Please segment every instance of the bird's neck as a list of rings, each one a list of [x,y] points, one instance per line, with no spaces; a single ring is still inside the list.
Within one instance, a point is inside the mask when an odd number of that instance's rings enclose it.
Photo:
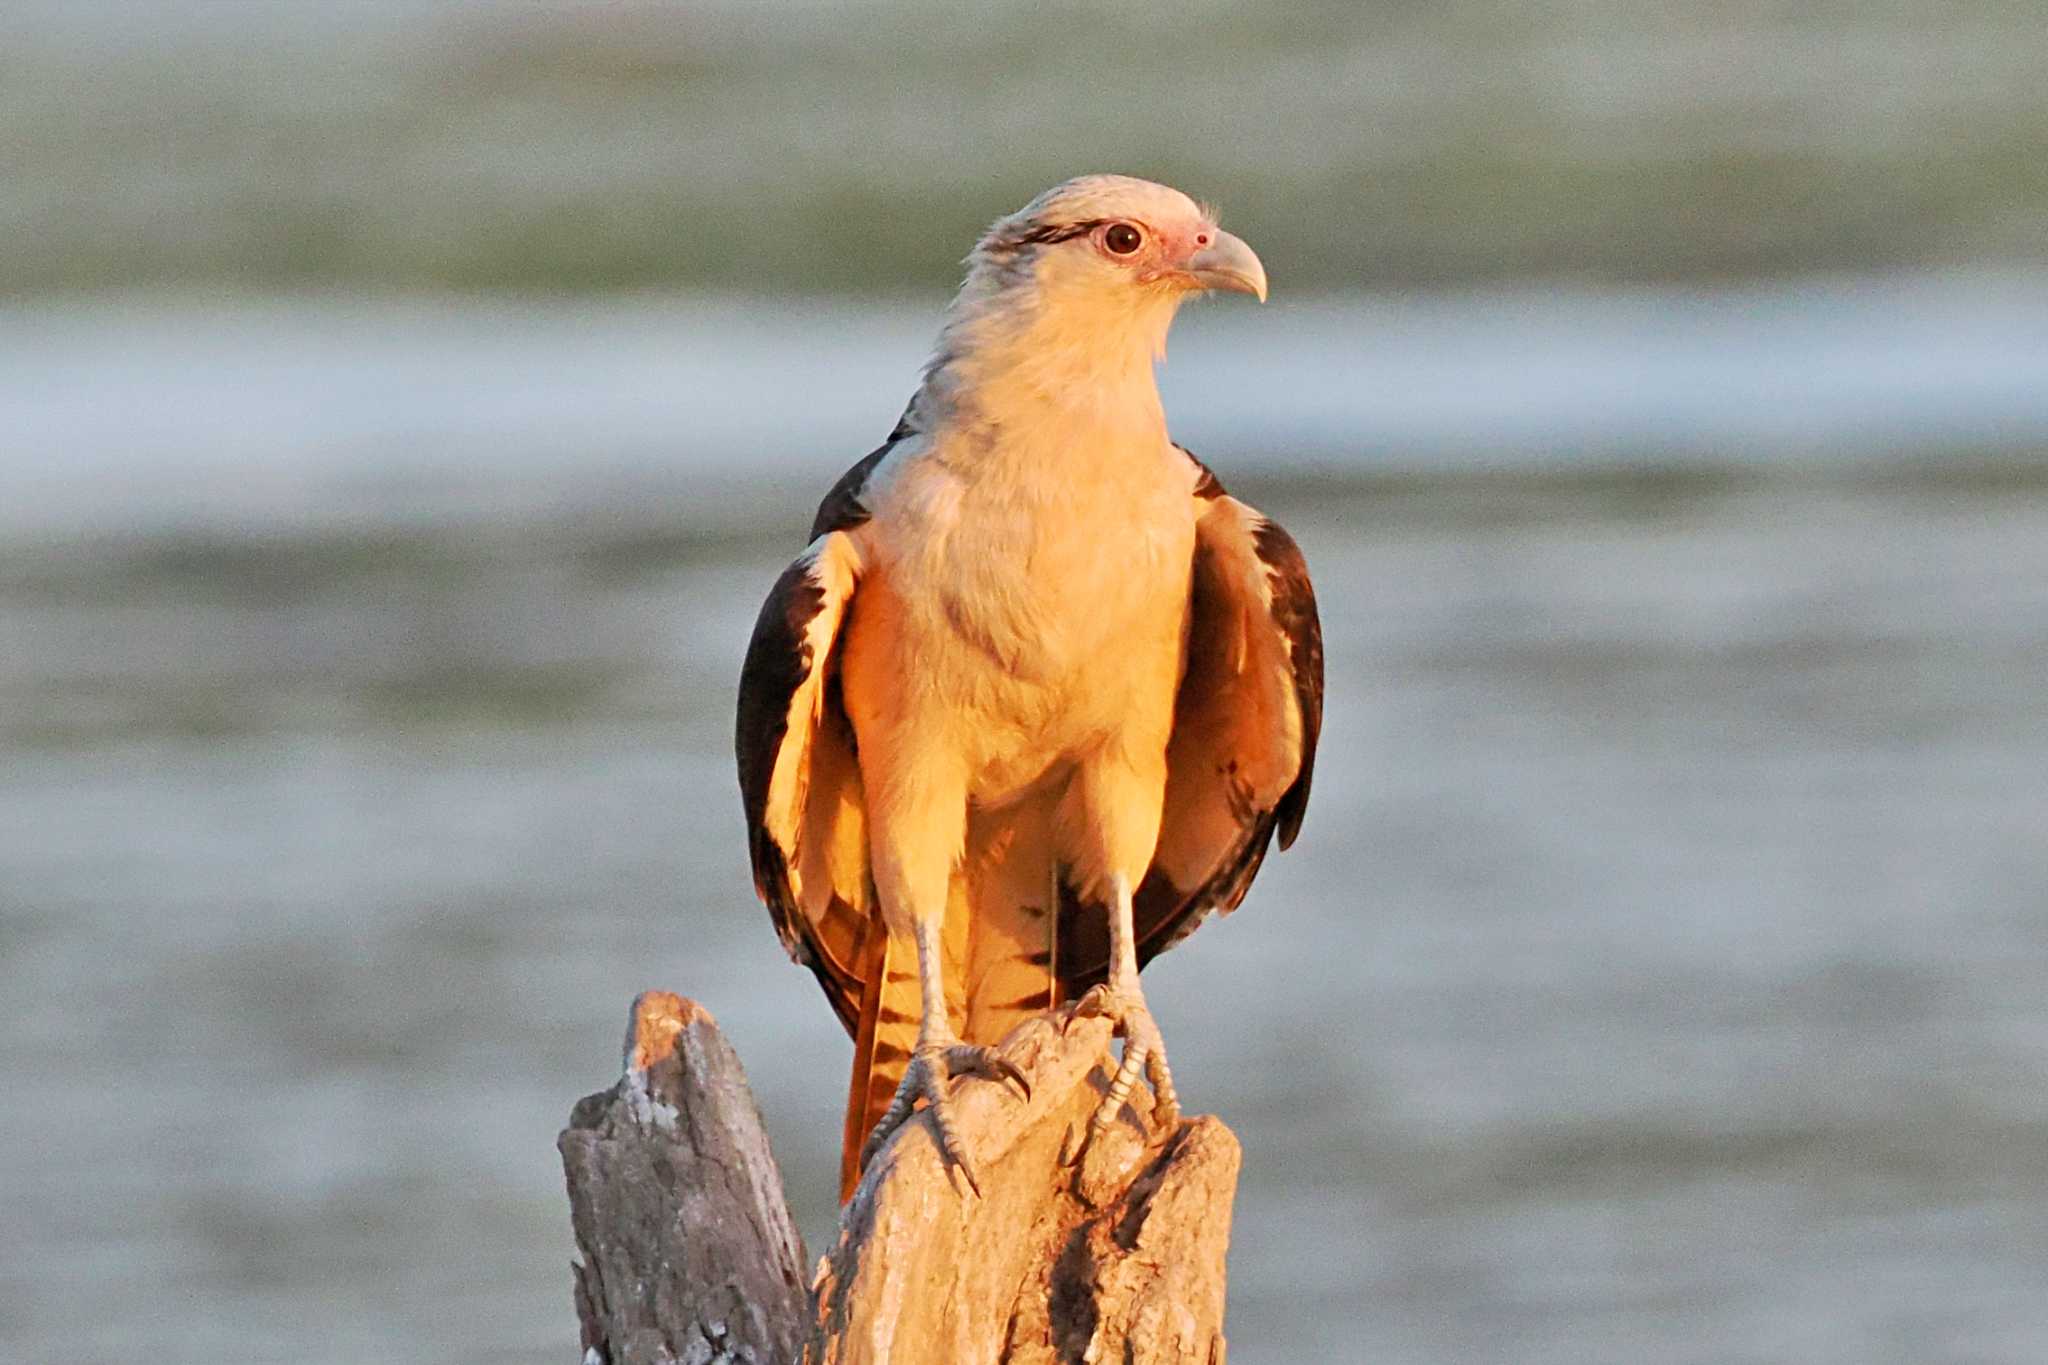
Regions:
[[[1142,297],[975,297],[965,290],[950,314],[912,412],[929,428],[1017,427],[1033,424],[1071,429],[1165,430],[1155,372],[1177,300]]]

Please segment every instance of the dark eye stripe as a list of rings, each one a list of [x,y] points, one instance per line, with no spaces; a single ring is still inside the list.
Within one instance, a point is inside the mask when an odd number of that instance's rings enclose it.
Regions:
[[[1067,224],[1051,224],[1035,228],[1013,239],[1009,245],[1019,248],[1028,245],[1055,244],[1084,236],[1113,220],[1103,219],[1093,219]]]

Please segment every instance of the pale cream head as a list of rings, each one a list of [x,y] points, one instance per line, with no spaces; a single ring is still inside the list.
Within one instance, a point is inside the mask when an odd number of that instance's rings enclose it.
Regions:
[[[1065,294],[1077,291],[1139,291],[1176,296],[1211,290],[1249,293],[1264,301],[1267,277],[1259,258],[1245,242],[1220,228],[1213,212],[1172,187],[1121,175],[1097,174],[1075,178],[1046,191],[1018,212],[993,223],[968,259],[969,283],[999,291],[1033,283],[1043,292]]]
[[[1266,271],[1249,245],[1218,227],[1214,213],[1171,187],[1121,175],[1088,175],[1064,182],[991,225],[967,259],[967,277],[951,308],[909,419],[924,429],[945,414],[1017,412],[1031,402],[1164,425],[1153,370],[1181,302],[1212,289],[1266,297]]]

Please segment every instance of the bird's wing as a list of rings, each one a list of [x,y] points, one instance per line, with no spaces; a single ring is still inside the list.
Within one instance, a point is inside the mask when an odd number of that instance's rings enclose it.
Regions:
[[[881,462],[910,435],[909,418],[907,412],[884,443],[848,469],[822,499],[814,517],[810,533],[813,540],[830,532],[849,530],[868,521],[870,514],[864,500],[872,478]]]
[[[755,884],[792,959],[811,968],[848,1031],[855,1031],[874,945],[867,941],[876,923],[861,782],[852,730],[839,696],[836,645],[859,578],[860,555],[850,532],[868,518],[861,498],[868,478],[895,439],[856,464],[821,503],[809,548],[777,579],[756,622],[740,677],[735,746]]]
[[[1151,867],[1135,895],[1134,926],[1140,964],[1186,936],[1212,911],[1229,912],[1241,902],[1276,833],[1283,849],[1293,844],[1307,804],[1322,712],[1323,653],[1316,603],[1303,556],[1288,532],[1230,495],[1198,461],[1197,524],[1185,665],[1168,750],[1168,776],[1161,832]],[[1099,980],[1107,959],[1106,934],[1090,933],[1092,916],[1080,916],[1075,926],[1080,939],[1062,970],[1077,986]]]

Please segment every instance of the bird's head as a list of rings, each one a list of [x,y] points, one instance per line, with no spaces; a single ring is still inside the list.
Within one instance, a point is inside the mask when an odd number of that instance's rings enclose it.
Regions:
[[[1043,296],[1069,302],[1102,299],[1175,303],[1192,293],[1214,290],[1249,293],[1264,301],[1267,290],[1263,265],[1247,243],[1218,227],[1214,214],[1175,188],[1120,175],[1088,175],[1064,182],[992,225],[968,259],[970,279],[984,275],[991,286],[1033,287]]]
[[[1215,289],[1266,297],[1265,269],[1248,244],[1217,226],[1215,215],[1176,189],[1119,175],[1088,175],[1064,182],[990,226],[967,259],[967,275],[929,370],[928,387],[951,390],[1005,380],[1038,392],[1114,403],[1120,391],[1139,390],[1157,407],[1150,362],[1163,354],[1166,335],[1181,301]]]

